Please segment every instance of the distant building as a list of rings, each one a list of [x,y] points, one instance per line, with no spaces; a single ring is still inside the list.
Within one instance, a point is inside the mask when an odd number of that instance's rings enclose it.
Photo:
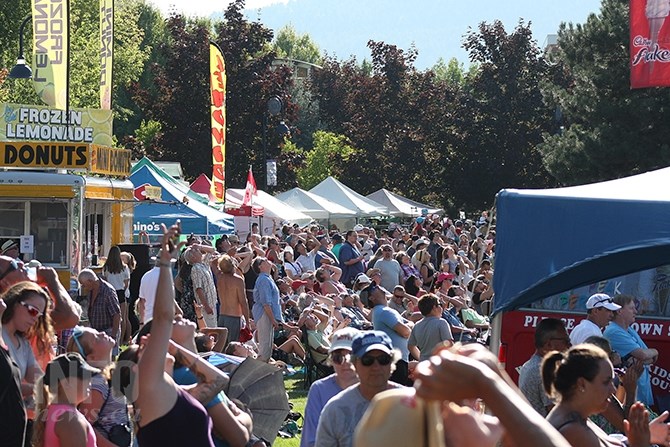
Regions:
[[[313,70],[318,70],[322,68],[321,66],[307,62],[296,60],[294,59],[282,58],[273,59],[272,66],[283,66],[287,67],[291,69],[293,73],[293,77],[296,84],[304,81],[310,77]]]
[[[543,48],[546,56],[550,56],[554,54],[558,49],[558,34],[548,34],[543,44]]]

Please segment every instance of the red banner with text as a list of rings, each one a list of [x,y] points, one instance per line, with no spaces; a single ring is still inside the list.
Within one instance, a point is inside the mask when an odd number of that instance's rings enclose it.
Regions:
[[[654,0],[630,0],[630,30],[631,88],[639,88],[663,86],[670,86],[670,21],[668,17],[670,13],[670,2],[666,0],[662,1]]]

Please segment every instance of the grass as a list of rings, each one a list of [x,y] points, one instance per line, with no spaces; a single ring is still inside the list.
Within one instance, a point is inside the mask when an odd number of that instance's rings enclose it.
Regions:
[[[286,378],[284,381],[285,388],[289,395],[289,400],[293,405],[293,411],[298,412],[304,416],[307,397],[307,390],[303,389],[303,382],[302,375],[297,375],[290,378]],[[300,443],[300,434],[293,438],[283,438],[277,437],[272,447],[298,447]],[[302,427],[303,421],[302,419],[298,421],[298,425]]]

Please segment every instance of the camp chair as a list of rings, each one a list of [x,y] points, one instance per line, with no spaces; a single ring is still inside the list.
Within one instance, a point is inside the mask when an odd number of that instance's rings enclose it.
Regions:
[[[314,355],[315,350],[309,345],[307,333],[307,329],[304,325],[301,329],[302,333],[301,340],[305,349],[306,354],[305,359],[303,389],[309,389],[312,383],[317,380],[332,374],[334,370],[331,366],[327,365],[324,359],[321,363],[316,361]]]

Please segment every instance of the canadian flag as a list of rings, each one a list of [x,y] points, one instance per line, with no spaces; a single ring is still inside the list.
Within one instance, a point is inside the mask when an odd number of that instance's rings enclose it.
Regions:
[[[257,190],[256,183],[254,179],[251,167],[249,169],[247,181],[243,200],[242,205],[251,205],[253,196],[257,195]]]

